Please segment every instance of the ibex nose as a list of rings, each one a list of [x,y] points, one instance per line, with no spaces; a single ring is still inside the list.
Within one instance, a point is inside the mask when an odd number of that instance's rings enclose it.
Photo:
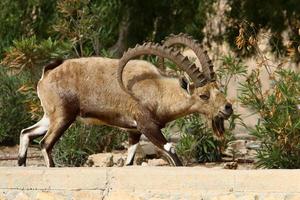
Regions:
[[[232,107],[232,104],[228,103],[226,103],[225,108],[226,113],[230,115],[230,113],[231,115],[233,111]]]

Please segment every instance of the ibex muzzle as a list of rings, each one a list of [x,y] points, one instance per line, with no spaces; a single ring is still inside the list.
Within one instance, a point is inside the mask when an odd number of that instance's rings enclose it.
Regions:
[[[130,166],[133,162],[135,152],[142,133],[153,143],[165,153],[172,164],[176,166],[182,165],[172,145],[166,140],[161,131],[165,124],[177,118],[194,113],[203,113],[212,119],[214,129],[220,136],[224,131],[224,121],[232,114],[232,109],[225,97],[219,90],[215,81],[211,62],[206,53],[196,48],[201,47],[187,36],[185,45],[189,46],[196,52],[200,52],[199,60],[202,65],[202,70],[186,58],[179,52],[170,47],[149,43],[128,50],[120,60],[97,57],[73,59],[53,63],[45,67],[42,77],[38,84],[37,90],[44,112],[43,118],[36,124],[21,131],[18,165],[25,165],[28,145],[31,140],[40,136],[44,136],[40,143],[47,167],[53,167],[54,163],[51,154],[52,148],[67,128],[78,118],[88,123],[101,124],[122,128],[129,132],[129,146],[126,164]],[[154,55],[168,59],[173,62],[188,75],[188,78],[175,78],[163,76],[153,64],[142,60],[132,60],[132,58],[143,55]],[[171,37],[179,39],[186,38],[185,34]]]

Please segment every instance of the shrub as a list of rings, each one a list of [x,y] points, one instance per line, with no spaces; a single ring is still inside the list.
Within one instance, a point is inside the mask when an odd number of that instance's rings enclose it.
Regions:
[[[127,134],[125,134],[118,129],[105,126],[88,126],[81,123],[75,123],[67,130],[61,139],[56,145],[54,149],[54,156],[55,160],[58,165],[66,166],[80,166],[84,164],[88,156],[91,154],[103,152],[109,152],[114,149],[118,149],[122,148],[122,142],[124,142],[127,137]]]
[[[178,120],[177,119],[176,123],[180,130],[181,134],[181,138],[176,147],[178,154],[182,156],[186,162],[190,162],[194,159],[197,162],[208,162],[219,161],[221,158],[221,142],[214,137],[212,131],[198,114],[194,114]]]
[[[26,111],[26,105],[24,104],[25,96],[18,91],[18,87],[26,81],[26,77],[22,76],[17,77],[15,76],[9,76],[6,69],[0,66],[0,126],[0,144],[8,145],[12,145],[18,143],[20,131],[25,127],[29,126],[32,122],[30,115]]]
[[[263,92],[258,70],[253,71],[242,85],[240,89],[241,93],[240,99],[242,103],[252,109],[254,112],[259,114],[260,118],[256,126],[250,132],[262,142],[261,148],[257,150],[258,167],[271,168],[300,168],[300,124],[299,111],[296,106],[299,104],[300,90],[300,74],[289,70],[279,69],[269,78],[273,79],[271,88],[269,91]]]
[[[60,42],[53,40],[50,38],[46,40],[38,41],[35,36],[33,36],[28,38],[24,38],[20,40],[13,41],[13,46],[6,50],[4,59],[2,60],[1,64],[8,67],[16,73],[25,72],[29,72],[31,76],[31,84],[35,84],[38,79],[40,78],[42,70],[42,66],[57,58],[65,58],[71,56],[71,45],[66,42]]]

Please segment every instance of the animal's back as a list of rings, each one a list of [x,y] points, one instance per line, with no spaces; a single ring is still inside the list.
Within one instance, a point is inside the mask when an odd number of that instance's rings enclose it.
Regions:
[[[137,102],[121,89],[117,80],[118,60],[98,57],[86,58],[70,59],[65,61],[59,66],[48,71],[46,75],[41,79],[38,85],[38,93],[44,109],[46,113],[52,112],[63,106],[65,110],[59,112],[68,112],[75,113],[84,118],[95,118],[100,119],[107,124],[127,126],[133,120],[137,104]],[[124,75],[124,80],[128,87],[133,87],[146,79],[156,77],[160,77],[158,70],[147,62],[139,60],[134,60],[129,62]]]

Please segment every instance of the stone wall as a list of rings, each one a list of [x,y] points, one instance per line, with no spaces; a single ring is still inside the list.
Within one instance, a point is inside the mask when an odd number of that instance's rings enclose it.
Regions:
[[[56,168],[52,169],[40,168],[0,168],[0,200],[26,200],[30,199],[43,200],[61,199],[72,200],[93,200],[97,199],[112,200],[175,200],[183,199],[224,200],[300,200],[300,170],[225,170],[203,169],[196,167],[191,168],[184,167],[180,168],[170,167],[124,167],[122,168]]]

